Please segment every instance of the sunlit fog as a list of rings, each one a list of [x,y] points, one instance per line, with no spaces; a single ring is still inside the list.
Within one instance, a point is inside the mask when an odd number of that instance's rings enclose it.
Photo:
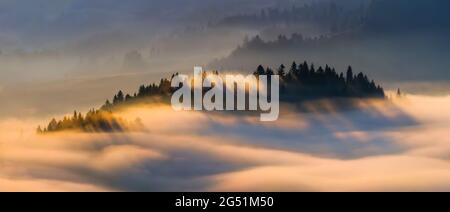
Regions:
[[[450,191],[450,59],[450,2],[442,0],[189,0],[0,0],[0,191],[310,191]],[[175,111],[169,100],[175,89],[170,80],[182,73],[191,77],[195,66],[201,66],[209,74],[220,76],[228,74],[279,75],[280,79],[280,103],[279,120],[261,123],[258,113],[246,111]]]

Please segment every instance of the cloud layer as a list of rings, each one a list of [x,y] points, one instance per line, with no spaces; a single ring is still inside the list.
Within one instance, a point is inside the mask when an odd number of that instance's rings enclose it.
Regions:
[[[117,134],[84,134],[68,133],[45,136],[35,136],[33,127],[41,120],[4,120],[0,122],[0,191],[7,191],[436,191],[450,191],[450,142],[448,133],[450,110],[440,107],[450,102],[450,97],[409,96],[404,99],[394,100],[393,104],[372,101],[362,102],[363,109],[351,112],[336,112],[330,107],[328,111],[319,111],[306,114],[284,109],[280,121],[270,124],[258,122],[258,117],[233,115],[217,113],[177,112],[166,106],[139,107],[125,111],[121,115],[131,118],[140,116],[150,131],[143,133]]]

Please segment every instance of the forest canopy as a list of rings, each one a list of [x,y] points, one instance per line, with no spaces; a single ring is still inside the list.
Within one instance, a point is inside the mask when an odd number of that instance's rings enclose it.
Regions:
[[[45,129],[40,126],[38,127],[37,131],[39,134],[43,134],[55,132],[68,131],[75,131],[92,133],[103,132],[116,132],[135,131],[139,131],[146,130],[140,119],[136,119],[134,122],[130,122],[123,119],[119,117],[114,116],[112,112],[107,111],[103,110],[96,110],[92,109],[84,116],[76,111],[72,117],[65,117],[61,120],[52,119]]]
[[[385,94],[384,89],[373,80],[370,80],[367,75],[360,72],[356,74],[350,65],[346,72],[339,73],[333,68],[327,65],[316,68],[314,64],[309,64],[305,61],[299,65],[294,61],[289,68],[282,64],[275,70],[269,67],[265,68],[260,64],[253,74],[257,76],[260,75],[272,75],[276,74],[280,76],[280,102],[297,103],[304,101],[311,100],[337,98],[385,98]],[[152,103],[156,102],[169,104],[171,95],[179,88],[171,88],[171,79],[179,73],[168,79],[161,79],[160,84],[141,85],[137,93],[125,95],[121,90],[113,97],[112,102],[108,99],[102,107],[101,110],[112,111],[118,107],[135,103]],[[213,71],[212,74],[221,74],[217,71]],[[203,93],[208,91],[204,89]]]
[[[313,64],[309,64],[305,61],[299,65],[294,61],[289,68],[282,64],[275,70],[269,67],[265,68],[260,64],[254,72],[254,76],[267,75],[279,75],[280,79],[280,102],[289,103],[301,103],[305,101],[336,98],[343,99],[366,98],[377,98],[381,99],[385,98],[384,89],[361,72],[356,75],[351,66],[349,66],[346,72],[339,73],[333,68],[327,65],[316,68]],[[129,122],[123,119],[114,116],[114,111],[120,108],[139,103],[157,103],[170,104],[170,97],[178,88],[171,88],[171,81],[178,73],[169,78],[161,79],[159,84],[141,85],[136,93],[132,95],[119,91],[111,100],[107,100],[103,106],[98,110],[91,110],[84,116],[80,113],[74,112],[73,117],[64,117],[64,119],[59,121],[53,118],[45,129],[38,128],[39,133],[57,132],[67,130],[72,130],[86,132],[117,132],[143,130],[144,128],[139,119],[133,122]],[[219,75],[219,71],[215,71],[211,74]],[[204,94],[208,90],[202,90]]]

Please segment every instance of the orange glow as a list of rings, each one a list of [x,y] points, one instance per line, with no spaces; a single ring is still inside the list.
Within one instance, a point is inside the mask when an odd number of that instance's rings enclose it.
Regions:
[[[135,180],[142,189],[153,188],[156,181],[161,191],[168,185],[162,184],[157,180],[169,173],[174,175],[167,178],[170,184],[184,185],[198,180],[210,183],[191,189],[205,191],[396,191],[450,190],[450,162],[447,156],[450,152],[449,128],[450,110],[441,106],[450,103],[450,97],[410,96],[402,99],[393,99],[394,104],[370,101],[358,103],[371,114],[377,114],[375,118],[383,117],[383,124],[399,119],[406,114],[418,122],[413,125],[400,125],[387,128],[361,128],[361,124],[351,119],[354,115],[336,111],[331,104],[323,103],[319,108],[326,108],[326,112],[318,111],[313,104],[309,105],[313,113],[299,113],[292,109],[285,109],[279,121],[270,124],[259,122],[257,118],[249,114],[238,116],[225,113],[175,112],[167,105],[139,106],[122,111],[117,115],[131,120],[139,116],[149,130],[145,132],[103,134],[90,134],[69,132],[42,136],[36,135],[32,127],[43,121],[38,119],[24,121],[9,119],[0,122],[0,191],[96,191],[137,189],[123,185],[119,186],[116,182]],[[203,168],[207,170],[210,165],[220,172],[195,172],[193,179],[179,179],[185,173],[176,171],[184,167],[191,169]],[[382,141],[388,147],[377,147]],[[372,122],[370,115],[366,119]]]

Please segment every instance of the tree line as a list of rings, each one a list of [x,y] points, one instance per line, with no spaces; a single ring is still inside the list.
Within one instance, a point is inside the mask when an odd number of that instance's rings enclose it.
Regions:
[[[322,2],[309,4],[305,4],[301,6],[293,6],[290,8],[279,9],[281,8],[267,8],[261,9],[259,13],[249,14],[235,15],[227,17],[218,22],[215,26],[235,26],[250,27],[283,24],[295,25],[310,24],[323,27],[334,33],[354,29],[360,27],[364,22],[366,15],[366,8],[362,5],[359,7],[345,9],[333,1],[328,2]]]
[[[384,89],[378,85],[366,75],[361,72],[355,74],[352,67],[350,65],[345,74],[343,72],[339,73],[333,68],[329,66],[315,68],[315,64],[309,64],[306,61],[298,65],[294,61],[288,69],[282,64],[274,71],[272,68],[259,65],[253,74],[257,76],[260,75],[279,75],[281,80],[280,97],[280,101],[291,102],[298,102],[311,99],[332,98],[338,97],[343,98],[384,98],[385,94]],[[136,93],[132,95],[123,93],[121,90],[113,97],[112,102],[108,99],[101,110],[112,111],[115,107],[131,103],[140,102],[162,102],[169,103],[171,95],[178,89],[171,87],[171,79],[179,73],[172,74],[172,78],[162,78],[159,84],[141,85]],[[220,75],[219,71],[215,71],[212,74]],[[204,92],[209,90],[205,88]]]
[[[254,73],[255,76],[264,75],[272,75],[276,74],[280,76],[280,101],[290,103],[300,103],[307,100],[341,98],[385,98],[385,93],[383,88],[370,79],[363,73],[354,74],[353,68],[349,66],[346,73],[339,73],[333,68],[329,66],[315,68],[314,64],[309,64],[305,61],[299,65],[294,61],[289,68],[282,64],[275,70],[269,67],[265,68],[260,64]],[[170,103],[171,96],[178,88],[171,88],[171,80],[179,73],[175,73],[170,79],[165,78],[161,79],[159,84],[141,85],[136,93],[132,95],[120,91],[110,100],[108,99],[99,110],[90,110],[85,116],[75,111],[73,117],[65,117],[59,121],[53,118],[46,128],[38,128],[38,133],[57,132],[67,130],[77,130],[85,132],[118,132],[139,129],[143,129],[140,119],[130,123],[125,120],[114,116],[113,113],[116,108],[136,103]],[[211,74],[219,75],[219,71],[215,71]]]
[[[140,119],[136,119],[135,121],[131,122],[127,121],[122,118],[114,116],[112,112],[103,110],[99,110],[91,109],[87,114],[83,116],[82,114],[75,111],[72,117],[65,117],[61,120],[57,121],[54,117],[47,126],[48,127],[42,128],[40,125],[37,130],[37,133],[42,134],[65,131],[69,130],[93,133],[98,132],[113,132],[136,131],[143,130],[144,127]]]
[[[280,101],[291,102],[297,102],[305,100],[328,98],[385,98],[385,93],[383,88],[375,83],[374,80],[370,80],[367,75],[362,73],[354,74],[353,68],[349,66],[345,75],[343,72],[339,73],[333,68],[327,65],[324,67],[315,68],[314,64],[309,65],[306,61],[299,65],[294,61],[288,70],[283,64],[275,71],[270,68],[265,68],[260,65],[255,72],[256,75],[271,75],[275,74],[279,75],[281,80],[280,97]]]

